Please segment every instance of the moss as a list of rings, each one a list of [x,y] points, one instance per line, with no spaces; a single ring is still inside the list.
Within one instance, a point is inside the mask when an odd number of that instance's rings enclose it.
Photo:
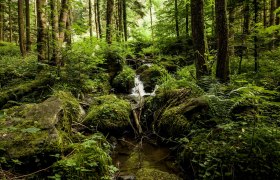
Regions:
[[[59,177],[63,179],[91,179],[95,180],[104,179],[108,179],[116,169],[112,165],[112,161],[110,155],[109,157],[109,152],[110,146],[103,135],[99,134],[94,134],[83,142],[79,144],[72,145],[73,150],[73,154],[70,155],[55,163],[53,170],[53,177]]]
[[[130,116],[131,109],[130,104],[128,101],[117,98],[115,95],[109,95],[105,96],[97,97],[94,102],[91,106],[87,115],[84,121],[85,124],[97,127],[97,129],[103,132],[121,132],[129,126]]]
[[[70,93],[64,92],[58,92],[53,96],[39,104],[29,104],[18,106],[5,110],[4,109],[5,115],[0,120],[0,142],[1,140],[0,148],[2,152],[1,156],[7,159],[8,163],[14,159],[25,160],[25,163],[33,163],[36,161],[41,163],[36,163],[36,166],[43,162],[50,163],[51,159],[50,154],[61,152],[68,143],[71,138],[71,125],[72,121],[81,119],[81,110],[78,102]]]
[[[166,172],[161,171],[156,169],[148,168],[143,168],[139,170],[136,174],[136,179],[139,180],[168,180],[166,179],[171,180],[179,180],[180,178],[173,174],[170,174]]]
[[[152,65],[152,66],[145,70],[140,74],[140,79],[143,81],[144,85],[145,91],[151,92],[158,83],[159,83],[160,79],[166,75],[167,75],[167,71],[163,68],[159,66],[155,65]]]
[[[134,86],[134,82],[135,74],[136,74],[134,70],[127,66],[124,66],[124,69],[114,78],[113,83],[113,87],[115,88],[116,92],[123,93],[129,93],[129,92]]]

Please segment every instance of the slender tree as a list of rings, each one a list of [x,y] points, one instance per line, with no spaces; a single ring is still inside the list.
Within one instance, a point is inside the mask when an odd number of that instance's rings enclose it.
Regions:
[[[254,42],[254,52],[255,68],[255,72],[258,72],[259,67],[258,56],[258,42],[257,33],[255,29]],[[254,0],[254,22],[256,27],[258,15],[258,4],[257,0]]]
[[[94,37],[93,36],[93,32],[92,19],[92,2],[93,1],[89,0],[88,1],[89,5],[88,3],[89,7],[89,22],[90,34],[90,38]]]
[[[235,35],[235,25],[234,27],[235,23],[234,25],[235,19],[235,14],[236,14],[235,10],[235,6],[233,4],[232,6],[228,8],[229,14],[228,12],[229,16],[229,40],[231,43],[231,45],[229,47],[229,55],[232,55],[230,56],[234,55],[234,44],[233,46]]]
[[[176,33],[177,39],[180,35],[179,30],[179,26],[178,11],[178,0],[175,0],[175,25]]]
[[[98,26],[99,38],[102,38],[103,35],[102,30],[101,22],[100,7],[100,0],[96,0],[96,9],[97,13],[96,11],[97,17],[97,22]]]
[[[12,26],[13,22],[12,21],[12,10],[11,9],[12,3],[13,2],[9,1],[9,14],[8,12],[9,18],[9,42],[12,42],[13,31]]]
[[[268,0],[263,0],[263,23],[264,27],[267,27],[267,2],[266,1]]]
[[[3,41],[3,32],[4,20],[2,15],[4,12],[4,7],[2,3],[0,1],[0,41]]]
[[[244,3],[244,12],[243,17],[244,15],[243,28],[243,33],[244,35],[248,35],[249,33],[250,17],[250,7],[249,0],[245,0]]]
[[[279,18],[280,13],[278,11],[276,15],[276,20],[275,24],[278,25],[280,24],[280,16]],[[277,0],[276,3],[276,7],[279,8],[280,6],[280,0]]]
[[[220,81],[224,83],[229,81],[229,63],[228,44],[228,27],[227,12],[226,8],[227,8],[226,0],[215,0],[216,23],[216,29],[218,50],[217,59],[216,76]]]
[[[186,3],[186,36],[189,37],[189,5],[190,4]]]
[[[269,20],[270,26],[271,26],[275,25],[275,21],[276,17],[274,12],[276,9],[276,0],[271,0],[270,3],[270,22]]]
[[[61,3],[61,7],[59,21],[59,43],[60,47],[61,47],[63,43],[65,38],[66,26],[67,21],[69,13],[69,0],[62,0]]]
[[[128,38],[127,21],[127,13],[126,0],[122,0],[123,4],[123,24],[124,38],[126,42]]]
[[[204,0],[191,0],[191,17],[192,35],[194,47],[195,55],[196,75],[197,79],[199,79],[203,76],[209,74],[206,64],[206,59],[205,55],[206,51],[206,38],[205,33],[204,14]]]
[[[109,44],[113,43],[112,42],[112,21],[114,6],[114,0],[107,0],[106,16],[106,42]]]
[[[23,8],[24,4],[24,0],[18,0],[18,22],[19,36],[19,40],[21,55],[24,56],[26,55],[26,47],[25,40],[26,42],[25,38],[24,21],[24,10]]]
[[[31,48],[31,42],[30,27],[30,6],[29,2],[30,4],[29,0],[25,0],[25,5],[26,9],[25,7],[26,21],[26,51],[29,52],[30,52]]]
[[[99,38],[99,29],[98,24],[97,9],[97,0],[94,0],[94,17],[95,25],[96,37]]]
[[[47,59],[47,23],[45,9],[47,4],[47,0],[36,0],[37,16],[37,45],[38,57],[38,61],[41,62],[46,63]]]
[[[59,38],[59,33],[58,16],[58,11],[57,0],[50,0],[51,14],[51,20],[52,32],[52,55],[51,64],[56,65],[59,63],[59,52],[58,48]]]
[[[123,20],[123,1],[125,0],[118,0],[118,23],[119,25],[118,32],[122,40],[123,36],[123,28],[124,30],[123,25],[124,25]]]

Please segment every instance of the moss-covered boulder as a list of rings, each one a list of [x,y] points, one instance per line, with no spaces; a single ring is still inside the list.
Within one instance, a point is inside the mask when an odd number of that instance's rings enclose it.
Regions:
[[[101,96],[96,98],[91,106],[87,115],[84,120],[84,123],[93,127],[97,128],[97,130],[108,133],[112,133],[121,132],[129,127],[130,123],[130,119],[131,107],[129,102],[125,100],[118,98],[114,95],[107,95],[105,96]]]
[[[89,179],[96,180],[105,179],[109,179],[117,169],[112,165],[112,161],[110,155],[109,157],[110,145],[102,134],[97,133],[88,138],[81,143],[74,144],[72,145],[73,153],[67,157],[63,157],[62,159],[55,163],[52,169],[52,174],[51,178],[62,179],[76,180],[77,179]]]
[[[130,91],[134,86],[134,79],[136,74],[134,70],[127,66],[125,66],[123,70],[114,78],[113,83],[113,87],[114,87],[116,92],[121,93],[129,93]]]
[[[144,83],[144,87],[145,91],[150,92],[152,91],[159,82],[160,79],[166,75],[167,75],[167,70],[157,65],[153,65],[151,66],[143,71],[144,72],[140,73],[140,78],[143,82]]]
[[[178,180],[182,179],[177,176],[173,174],[169,174],[168,172],[164,172],[156,169],[150,168],[143,168],[139,170],[136,174],[136,179],[139,180]]]
[[[79,121],[83,113],[78,101],[69,93],[63,92],[57,92],[56,94],[43,102],[39,104],[28,104],[11,108],[3,111],[4,115],[0,117],[0,156],[3,161],[3,166],[12,167],[15,161],[17,165],[26,164],[31,164],[34,166],[39,167],[49,163],[53,159],[51,155],[61,151],[68,142],[71,137],[71,127],[72,121]]]

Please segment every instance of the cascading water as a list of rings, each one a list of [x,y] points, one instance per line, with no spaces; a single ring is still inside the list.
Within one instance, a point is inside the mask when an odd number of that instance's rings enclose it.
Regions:
[[[155,91],[156,91],[158,87],[157,84],[153,92],[151,93],[146,93],[144,89],[144,85],[142,81],[140,79],[140,75],[136,75],[134,80],[135,86],[132,90],[131,96],[136,97],[141,97],[139,98],[146,96],[155,96]]]

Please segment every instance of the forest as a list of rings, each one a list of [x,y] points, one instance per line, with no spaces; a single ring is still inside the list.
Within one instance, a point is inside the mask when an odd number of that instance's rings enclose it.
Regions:
[[[280,179],[280,4],[280,0],[0,0],[0,179],[7,180],[19,179],[126,180],[193,180],[206,179],[237,180]]]

